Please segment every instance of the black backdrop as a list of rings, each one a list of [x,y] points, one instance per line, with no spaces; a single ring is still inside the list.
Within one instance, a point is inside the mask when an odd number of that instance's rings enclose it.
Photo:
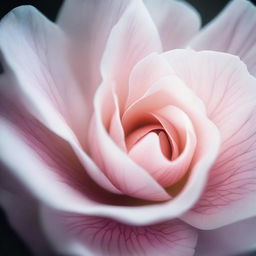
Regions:
[[[15,233],[10,227],[3,211],[0,208],[0,256],[28,256],[32,255],[29,250],[19,237]],[[6,0],[0,4],[0,18],[2,17],[12,9],[18,6],[27,4],[35,6],[38,9],[45,15],[52,20],[54,20],[63,1],[61,0],[37,0],[39,1]],[[209,21],[226,5],[228,1],[226,0],[186,0],[190,3],[200,12],[202,19],[204,25]],[[246,256],[252,256],[256,255],[256,252],[251,254],[247,254]]]

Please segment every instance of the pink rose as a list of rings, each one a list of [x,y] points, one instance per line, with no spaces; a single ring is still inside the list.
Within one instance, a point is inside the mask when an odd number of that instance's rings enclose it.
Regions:
[[[50,255],[53,249],[63,255],[142,255],[163,256],[215,255],[224,256],[256,249],[256,78],[256,9],[250,2],[243,0],[233,0],[217,19],[198,32],[201,20],[195,10],[185,3],[165,0],[83,0],[66,0],[55,25],[32,7],[26,6],[15,9],[2,20],[0,26],[0,46],[4,72],[1,76],[0,96],[1,100],[0,145],[1,178],[0,202],[15,229],[30,246],[36,255]]]

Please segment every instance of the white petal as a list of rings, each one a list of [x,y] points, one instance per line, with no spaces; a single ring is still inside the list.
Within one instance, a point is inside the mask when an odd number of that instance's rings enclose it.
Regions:
[[[48,20],[33,7],[23,6],[15,9],[2,19],[0,25],[0,48],[2,53],[4,68],[7,73],[12,79],[8,85],[8,90],[17,90],[20,98],[23,98],[30,111],[44,120],[52,127],[61,131],[62,127],[60,127],[56,120],[60,119],[64,119],[73,130],[83,144],[85,140],[84,128],[86,129],[88,113],[86,103],[80,88],[76,82],[69,65],[69,61],[67,41],[62,31],[54,24]]]

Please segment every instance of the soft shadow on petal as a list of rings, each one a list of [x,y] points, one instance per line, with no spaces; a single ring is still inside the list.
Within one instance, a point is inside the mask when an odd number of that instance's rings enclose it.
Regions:
[[[147,7],[157,27],[162,41],[163,49],[165,51],[177,48],[182,48],[186,46],[190,40],[199,30],[201,23],[200,16],[198,12],[194,8],[184,1],[162,0],[144,0],[145,4]]]
[[[192,41],[190,45],[193,48],[197,50],[214,50],[223,52],[227,52],[232,54],[237,55],[246,63],[249,70],[256,77],[256,8],[250,1],[244,0],[235,0],[230,2],[230,4],[225,9],[196,36]]]
[[[84,96],[71,71],[68,55],[68,48],[67,41],[63,32],[53,23],[48,20],[34,8],[29,6],[22,6],[13,10],[2,19],[0,25],[0,46],[5,74],[11,78],[11,83],[8,84],[8,90],[14,90],[19,92],[19,97],[23,97],[25,103],[32,113],[36,115],[40,120],[44,120],[51,128],[62,130],[57,120],[64,119],[77,136],[81,144],[85,145],[86,137],[85,131],[87,126],[88,112]]]
[[[255,241],[256,233],[256,217],[249,219],[232,224],[215,230],[205,231],[198,231],[198,244],[196,250],[198,256],[212,256],[219,255],[217,256],[238,255],[245,255],[242,253],[253,252],[256,248],[256,239]],[[253,255],[252,253],[248,255]]]
[[[58,251],[63,253],[67,252],[73,255],[82,255],[115,256],[122,255],[126,256],[139,255],[154,255],[165,256],[169,255],[182,256],[192,256],[194,253],[194,248],[196,244],[197,238],[196,230],[178,220],[167,221],[162,223],[143,227],[131,226],[109,219],[83,215],[79,215],[71,213],[60,212],[49,208],[43,207],[41,210],[42,221],[46,233],[49,237]],[[81,247],[84,247],[84,253],[82,253]]]
[[[256,125],[255,121],[256,117],[256,79],[249,74],[244,64],[238,57],[225,53],[210,51],[197,52],[185,50],[175,50],[170,52],[165,55],[174,70],[178,75],[203,101],[206,107],[208,116],[219,129],[221,137],[221,146],[219,155],[209,174],[208,182],[205,190],[201,198],[193,210],[186,214],[183,219],[194,225],[203,229],[212,229],[254,216],[256,213],[256,205],[251,203],[255,200],[256,182],[256,163],[255,159],[256,143]]]

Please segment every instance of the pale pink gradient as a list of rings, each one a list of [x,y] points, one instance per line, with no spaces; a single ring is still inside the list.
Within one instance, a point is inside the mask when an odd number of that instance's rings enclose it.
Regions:
[[[0,203],[7,213],[11,223],[36,254],[50,253],[54,250],[63,255],[211,255],[214,245],[222,244],[212,255],[224,255],[256,249],[256,243],[252,238],[255,234],[256,163],[255,158],[256,142],[256,104],[255,51],[256,8],[246,0],[235,0],[209,25],[199,31],[200,19],[197,12],[186,3],[166,0],[95,1],[85,0],[66,0],[55,24],[49,21],[33,7],[25,6],[13,10],[0,22],[0,47],[5,73],[0,76],[0,130],[0,162],[3,170],[0,174]],[[244,234],[241,241],[234,235],[234,242],[224,238],[236,229]],[[27,230],[23,225],[31,218],[34,224],[33,229]],[[15,208],[20,209],[21,215],[14,214]]]

